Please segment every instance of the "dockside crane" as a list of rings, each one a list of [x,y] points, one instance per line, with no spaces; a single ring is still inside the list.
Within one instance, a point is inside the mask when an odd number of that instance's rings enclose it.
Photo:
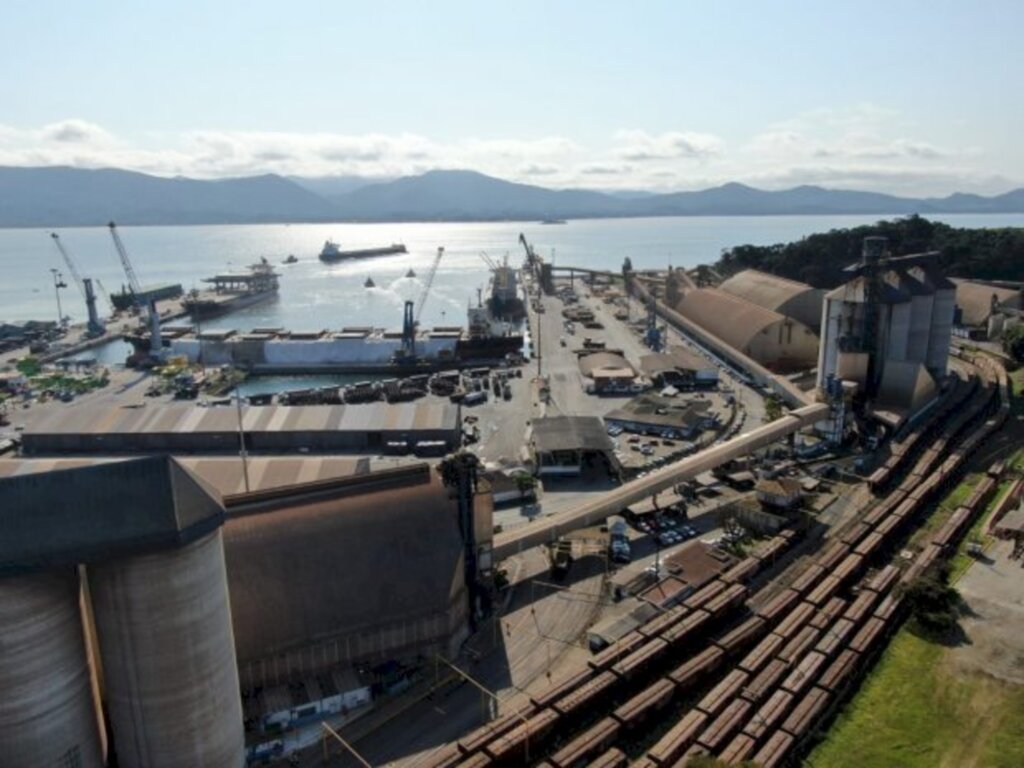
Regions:
[[[99,278],[95,278],[95,284],[99,292],[103,298],[108,308],[111,318],[116,315],[118,311],[105,287]]]
[[[106,330],[99,318],[96,307],[96,299],[91,279],[87,278],[83,279],[80,274],[75,263],[70,254],[64,246],[58,234],[52,231],[51,237],[65,264],[67,269],[86,304],[88,321],[87,326],[88,334],[92,336],[102,335]]]
[[[111,221],[108,225],[113,241],[127,279],[134,303],[139,309],[146,308],[150,325],[150,356],[158,359],[162,353],[162,339],[160,329],[160,321],[155,299],[151,296],[144,294],[142,288],[128,254],[117,230],[115,222]]]
[[[416,333],[425,303],[429,295],[437,270],[445,251],[444,247],[439,247],[424,284],[418,302],[406,301],[404,307],[403,330],[402,336],[403,340],[402,359],[415,363],[416,355],[415,345]]]

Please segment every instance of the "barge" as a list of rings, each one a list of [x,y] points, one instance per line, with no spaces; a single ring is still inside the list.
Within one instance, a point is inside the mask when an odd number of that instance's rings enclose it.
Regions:
[[[212,284],[213,288],[205,291],[192,291],[182,302],[183,307],[194,319],[203,319],[218,316],[237,309],[265,301],[276,296],[279,289],[279,276],[265,257],[259,262],[250,266],[247,273],[225,273],[206,278],[202,282]]]

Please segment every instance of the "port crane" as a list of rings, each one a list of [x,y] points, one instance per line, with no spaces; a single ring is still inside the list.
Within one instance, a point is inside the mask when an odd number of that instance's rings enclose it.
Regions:
[[[105,331],[105,327],[99,319],[96,307],[96,298],[93,289],[92,281],[88,278],[82,278],[73,259],[56,232],[51,232],[50,235],[87,307],[88,318],[87,329],[89,335],[94,336],[102,335]]]
[[[139,309],[146,308],[150,325],[150,353],[152,357],[159,358],[162,353],[162,339],[160,329],[159,313],[156,306],[156,299],[144,293],[128,254],[117,230],[115,222],[111,221],[108,226],[131,292],[135,304]]]
[[[418,302],[406,301],[404,307],[401,360],[407,362],[415,362],[416,356],[415,343],[417,330],[425,303],[429,295],[437,270],[445,251],[444,247],[439,247],[433,262],[427,275]]]
[[[112,317],[117,314],[117,310],[113,303],[109,294],[99,278],[95,278],[95,285],[102,296],[107,306],[111,316]]]

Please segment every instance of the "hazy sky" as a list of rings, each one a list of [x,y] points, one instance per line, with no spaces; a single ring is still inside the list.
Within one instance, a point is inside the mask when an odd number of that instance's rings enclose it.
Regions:
[[[1024,1],[746,2],[594,2],[366,2],[263,1],[63,2],[9,0],[0,6],[0,164],[116,166],[156,173],[214,177],[271,172],[310,175],[397,175],[437,168],[467,168],[550,187],[693,189],[733,180],[771,188],[807,183],[910,194],[944,194],[957,190],[993,193],[1024,185]]]

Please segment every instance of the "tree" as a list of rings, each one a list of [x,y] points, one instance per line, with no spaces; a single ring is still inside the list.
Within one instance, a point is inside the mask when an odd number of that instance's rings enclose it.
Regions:
[[[920,627],[930,633],[945,634],[956,626],[956,610],[959,599],[957,591],[947,584],[942,574],[927,573],[914,580],[905,590],[904,596],[911,614]]]
[[[764,403],[765,412],[764,417],[764,422],[769,423],[775,421],[781,418],[784,414],[783,404],[781,398],[773,394],[765,398]]]
[[[1019,363],[1024,363],[1024,324],[1018,324],[1008,328],[1003,332],[1002,339],[1002,344],[1004,352]]]

